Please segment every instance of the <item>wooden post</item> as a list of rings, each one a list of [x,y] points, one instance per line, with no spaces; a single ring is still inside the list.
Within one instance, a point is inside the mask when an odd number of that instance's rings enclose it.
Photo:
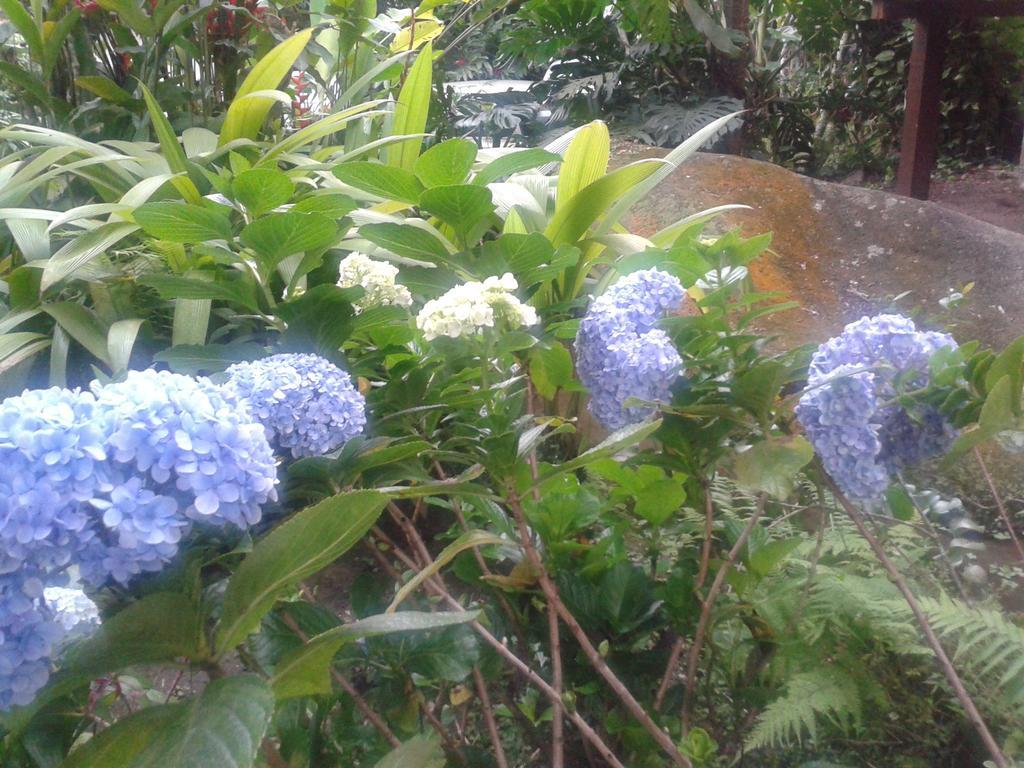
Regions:
[[[914,36],[906,98],[906,108],[896,189],[897,193],[920,199],[928,199],[930,178],[937,156],[943,62],[948,36],[948,18],[930,14],[917,19]]]

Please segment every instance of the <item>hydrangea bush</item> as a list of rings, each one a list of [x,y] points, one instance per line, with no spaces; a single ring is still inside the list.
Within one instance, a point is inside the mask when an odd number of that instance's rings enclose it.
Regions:
[[[912,320],[896,315],[878,315],[848,324],[841,335],[822,344],[811,359],[806,390],[795,411],[827,470],[846,493],[857,499],[879,498],[901,467],[912,466],[944,453],[951,445],[957,433],[949,421],[934,407],[926,404],[911,411],[898,400],[902,390],[927,388],[930,358],[940,349],[955,349],[957,344],[949,334],[918,330]]]
[[[464,139],[424,141],[434,52],[429,41],[403,64],[377,70],[394,83],[396,137],[380,135],[389,101],[347,106],[303,130],[260,138],[268,92],[313,36],[309,29],[279,44],[214,137],[194,131],[177,143],[165,109],[146,101],[161,145],[119,146],[131,163],[72,142],[96,169],[67,187],[97,196],[49,231],[68,250],[46,262],[20,252],[42,210],[0,209],[17,224],[2,322],[0,429],[0,762],[7,768],[108,765],[145,766],[599,766],[640,768],[851,761],[928,761],[1007,762],[1024,697],[1019,628],[1000,613],[965,550],[971,514],[935,514],[917,476],[928,458],[984,460],[982,444],[1003,442],[1022,422],[1023,341],[995,353],[894,313],[861,319],[812,350],[773,337],[777,296],[758,292],[754,262],[771,238],[704,232],[714,210],[641,237],[623,231],[628,208],[725,122],[714,123],[664,159],[609,167],[607,127],[595,122],[544,149],[484,152]],[[61,153],[22,149],[3,165],[31,177]],[[322,28],[305,56],[323,56],[333,32]]]

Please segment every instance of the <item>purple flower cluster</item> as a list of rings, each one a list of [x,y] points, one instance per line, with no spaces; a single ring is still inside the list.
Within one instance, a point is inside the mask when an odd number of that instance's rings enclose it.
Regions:
[[[648,402],[667,402],[670,398],[670,389],[680,374],[682,360],[667,334],[655,326],[665,315],[681,306],[686,293],[677,278],[667,273],[654,268],[633,273],[620,280],[592,302],[581,324],[575,342],[577,368],[581,382],[591,391],[589,410],[605,428],[615,429],[641,421],[654,412],[651,406],[626,406],[626,400],[633,399]]]
[[[56,388],[27,392],[0,402],[0,710],[29,701],[48,676],[50,650],[62,635],[61,623],[45,603],[43,590],[64,584],[69,568],[77,568],[85,584],[96,587],[111,579],[124,584],[140,573],[161,570],[177,553],[179,544],[195,522],[244,527],[258,521],[262,505],[276,497],[276,464],[264,431],[243,406],[207,380],[149,371],[129,373],[124,382],[93,386],[91,392]]]
[[[279,354],[258,361],[239,363],[228,368],[224,390],[245,403],[254,417],[265,427],[268,438],[275,449],[290,450],[293,457],[318,456],[334,450],[362,432],[366,424],[365,400],[355,388],[348,374],[324,358],[310,354]]]
[[[848,324],[842,334],[821,345],[811,360],[806,389],[797,407],[796,414],[826,469],[844,492],[857,499],[875,499],[883,494],[896,470],[944,453],[955,437],[955,431],[936,409],[924,406],[909,412],[897,402],[896,377],[907,387],[927,387],[929,358],[940,348],[957,346],[952,337],[945,333],[918,331],[912,320],[896,315],[880,315]]]

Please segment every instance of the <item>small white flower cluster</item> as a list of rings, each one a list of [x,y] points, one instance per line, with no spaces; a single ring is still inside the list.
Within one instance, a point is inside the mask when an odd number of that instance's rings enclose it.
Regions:
[[[416,323],[428,341],[443,336],[455,338],[479,333],[500,323],[509,329],[533,325],[539,321],[534,307],[523,304],[512,292],[518,288],[516,280],[509,272],[500,277],[488,277],[482,282],[471,281],[453,288],[439,298],[427,302],[417,317]]]
[[[357,312],[379,306],[392,306],[409,307],[412,302],[412,297],[407,287],[396,283],[395,279],[398,274],[398,269],[390,263],[374,260],[361,253],[353,252],[340,262],[338,285],[343,288],[360,286],[365,290],[365,295],[354,304]]]

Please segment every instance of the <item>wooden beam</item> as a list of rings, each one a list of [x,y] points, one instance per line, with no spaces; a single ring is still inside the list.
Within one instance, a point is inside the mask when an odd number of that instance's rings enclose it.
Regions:
[[[873,0],[872,19],[890,21],[906,19],[919,19],[929,17],[941,17],[960,20],[971,18],[992,17],[1009,17],[1024,16],[1024,0]]]
[[[937,16],[918,19],[915,29],[906,96],[906,107],[896,188],[897,193],[921,199],[928,199],[931,174],[936,160],[940,112],[941,82],[945,50],[948,39],[949,19]]]

